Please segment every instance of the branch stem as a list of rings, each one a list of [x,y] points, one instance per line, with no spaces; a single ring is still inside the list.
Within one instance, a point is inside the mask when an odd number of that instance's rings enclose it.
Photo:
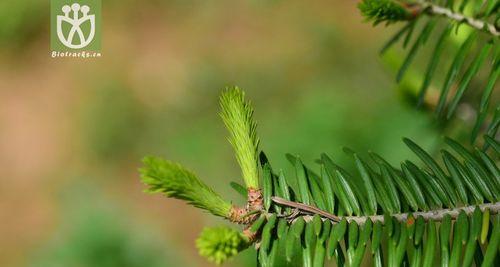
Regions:
[[[437,5],[426,1],[419,2],[419,3],[424,11],[431,15],[445,16],[450,19],[460,23],[465,23],[470,26],[479,30],[482,30],[494,36],[500,36],[500,32],[494,25],[484,21],[463,15],[464,14],[454,12],[450,9],[443,7]]]
[[[279,197],[272,197],[272,201],[280,205],[293,208],[299,211],[297,216],[302,216],[307,221],[312,220],[312,216],[316,214],[320,216],[325,220],[329,220],[333,222],[338,222],[345,218],[349,222],[355,222],[359,224],[364,224],[369,219],[373,222],[379,221],[384,224],[384,215],[358,216],[338,216],[319,209],[315,207],[301,203],[289,201]],[[445,215],[450,215],[452,219],[456,219],[461,211],[463,211],[468,215],[474,212],[476,205],[470,205],[472,206],[467,206],[450,209],[444,209],[407,213],[402,213],[392,214],[391,216],[402,222],[406,222],[411,213],[414,219],[420,216],[426,221],[432,220],[435,221],[441,221]],[[487,208],[492,215],[500,212],[500,202],[494,203],[486,203],[477,205],[483,213]]]

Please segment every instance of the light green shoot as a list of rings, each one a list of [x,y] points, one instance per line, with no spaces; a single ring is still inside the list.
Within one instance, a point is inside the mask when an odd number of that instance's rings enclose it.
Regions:
[[[245,100],[245,93],[237,87],[229,88],[221,95],[220,100],[221,111],[220,115],[229,132],[229,137],[228,139],[235,151],[236,157],[241,169],[244,181],[248,188],[259,189],[258,153],[259,140],[256,131],[257,125],[253,118],[253,109],[250,102]]]

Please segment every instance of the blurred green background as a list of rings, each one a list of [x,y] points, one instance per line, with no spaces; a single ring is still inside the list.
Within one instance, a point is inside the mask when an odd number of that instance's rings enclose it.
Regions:
[[[430,117],[404,101],[396,89],[391,61],[378,58],[378,49],[397,27],[387,30],[364,23],[356,8],[356,1],[199,1],[193,0],[103,1],[102,59],[52,59],[49,53],[49,1],[25,1],[3,0],[0,4],[0,209],[0,266],[72,267],[209,266],[197,253],[193,242],[203,227],[225,223],[179,201],[142,193],[137,170],[144,155],[159,155],[184,164],[224,196],[239,204],[243,200],[227,185],[231,181],[241,181],[238,168],[218,114],[218,95],[225,86],[238,85],[246,91],[255,108],[262,148],[275,168],[291,173],[284,153],[300,154],[306,163],[312,164],[321,152],[326,152],[349,168],[351,163],[341,150],[344,145],[361,152],[374,150],[394,163],[413,157],[401,141],[403,136],[412,138],[424,147],[431,148],[439,135]],[[255,256],[251,249],[229,262],[226,266],[255,266]]]

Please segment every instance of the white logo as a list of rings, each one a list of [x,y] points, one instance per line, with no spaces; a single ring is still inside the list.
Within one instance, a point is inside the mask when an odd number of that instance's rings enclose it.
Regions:
[[[57,34],[59,39],[63,44],[69,48],[76,49],[83,48],[90,44],[93,39],[95,35],[95,15],[88,15],[90,10],[89,6],[85,5],[81,6],[77,3],[75,3],[70,6],[65,4],[61,9],[64,15],[57,15]],[[90,21],[90,32],[86,38],[81,28],[82,24],[88,20]],[[68,35],[64,35],[62,26],[63,22],[71,23],[71,28],[67,34]],[[75,34],[79,35],[78,36],[79,43],[74,44]],[[70,15],[71,10],[73,14],[72,19]],[[79,17],[79,12],[81,12],[83,16]]]

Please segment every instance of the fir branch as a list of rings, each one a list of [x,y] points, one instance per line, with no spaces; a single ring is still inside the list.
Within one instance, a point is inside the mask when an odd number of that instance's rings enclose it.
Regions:
[[[229,141],[234,148],[237,160],[240,166],[245,183],[248,188],[259,189],[258,160],[258,150],[259,140],[256,131],[257,125],[253,118],[253,109],[250,102],[245,100],[245,94],[239,87],[228,88],[224,93],[221,94],[220,101],[221,110],[220,115],[229,132]]]
[[[337,223],[344,219],[348,222],[355,222],[358,224],[364,224],[369,219],[373,222],[379,221],[384,224],[384,215],[356,216],[338,216],[319,209],[313,206],[291,201],[278,197],[272,197],[272,201],[279,205],[296,209],[297,211],[289,215],[292,220],[300,216],[303,217],[306,222],[312,221],[313,215],[318,215],[325,219],[329,220],[335,223]],[[477,206],[483,213],[487,208],[491,214],[496,214],[500,212],[500,202],[495,203],[486,203],[478,205],[473,205],[448,209],[440,209],[421,212],[401,213],[391,214],[391,216],[401,222],[406,222],[411,215],[414,218],[421,216],[426,221],[441,221],[446,215],[450,215],[451,219],[456,219],[462,210],[468,215],[473,213]]]
[[[388,266],[401,266],[411,257],[412,265],[432,266],[436,261],[434,256],[437,234],[435,223],[439,223],[439,239],[450,241],[441,243],[441,262],[445,265],[455,266],[460,260],[460,252],[465,244],[464,266],[471,265],[478,241],[485,247],[484,258],[475,263],[491,266],[497,256],[500,239],[500,186],[498,164],[490,155],[498,156],[500,150],[494,137],[497,127],[488,130],[487,143],[493,147],[492,152],[470,151],[457,142],[449,139],[445,140],[456,153],[442,151],[443,166],[427,152],[410,140],[404,140],[425,165],[421,168],[409,161],[401,162],[401,168],[395,167],[376,154],[371,153],[373,164],[367,163],[353,151],[347,151],[355,160],[359,175],[352,175],[323,153],[319,162],[321,166],[319,174],[304,165],[298,157],[289,157],[296,170],[296,179],[274,174],[264,154],[261,159],[263,166],[263,189],[259,188],[259,170],[257,158],[259,140],[256,133],[256,123],[253,119],[253,110],[243,91],[236,87],[225,90],[220,99],[221,110],[220,115],[229,131],[229,140],[233,147],[246,185],[247,207],[236,207],[226,202],[192,173],[179,165],[159,158],[147,157],[141,170],[142,181],[149,186],[147,191],[153,193],[160,192],[229,219],[232,223],[245,224],[243,233],[227,228],[205,229],[196,243],[201,255],[219,264],[255,242],[261,266],[281,266],[276,255],[282,254],[284,248],[288,264],[298,255],[306,266],[323,266],[326,255],[337,258],[337,264],[342,266],[346,259],[349,266],[360,266],[370,237],[372,253],[377,266],[383,266],[382,258],[386,252]],[[495,36],[499,35],[486,24],[480,25],[478,20],[471,20],[429,2],[414,2],[407,4],[401,1],[379,0],[364,0],[360,7],[367,18],[378,23],[383,21],[412,20],[421,14],[440,15],[487,31]],[[420,34],[403,65],[406,69],[420,46],[429,38],[436,19],[432,19]],[[473,39],[469,37],[451,67],[454,72],[460,69]],[[470,76],[477,72],[477,66],[466,72]],[[492,75],[488,84],[494,85],[497,76]],[[346,258],[338,242],[344,242]],[[444,36],[450,33],[453,25],[449,24]],[[412,26],[402,31],[399,36],[410,30]],[[473,62],[483,62],[483,56]],[[466,88],[470,78],[461,88]]]
[[[494,36],[500,36],[500,31],[492,24],[486,22],[482,20],[471,18],[473,17],[468,17],[462,14],[454,12],[447,8],[442,7],[432,3],[426,2],[421,2],[421,6],[428,14],[433,15],[444,16],[450,19],[459,23],[464,23],[470,26],[479,30],[482,30]]]
[[[411,20],[415,19],[421,15],[426,14],[430,16],[442,16],[459,23],[464,23],[474,28],[485,32],[496,37],[500,36],[500,32],[495,25],[492,24],[485,21],[466,16],[463,14],[455,12],[448,8],[437,5],[428,1],[417,1],[413,2],[407,1],[383,0],[363,0],[358,6],[363,15],[369,20],[373,21],[375,25],[385,21],[388,24],[406,20]]]
[[[175,163],[156,157],[146,157],[143,159],[144,167],[140,169],[141,177],[142,182],[149,187],[145,191],[149,193],[163,193],[167,196],[183,200],[194,206],[208,211],[214,215],[229,218],[231,213],[232,208],[231,204],[225,201],[209,187],[205,184],[192,172],[184,168],[179,164]]]

